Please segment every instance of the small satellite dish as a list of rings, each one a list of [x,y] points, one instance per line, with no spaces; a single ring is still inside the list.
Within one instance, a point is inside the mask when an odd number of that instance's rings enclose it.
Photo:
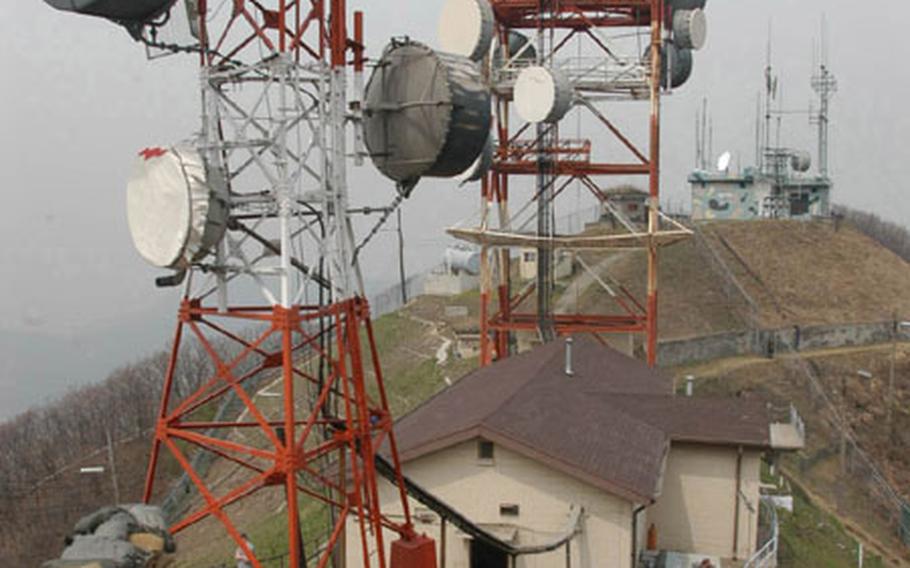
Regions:
[[[732,159],[732,155],[728,150],[719,156],[717,164],[717,168],[719,172],[728,172]]]
[[[133,168],[127,191],[127,211],[129,228],[135,247],[143,258],[152,265],[163,268],[185,269],[211,252],[224,235],[228,218],[227,192],[222,176],[207,168],[202,156],[194,148],[185,147],[147,148],[141,152]]]
[[[678,10],[673,13],[673,18],[672,23],[674,43],[679,47],[683,49],[688,49],[699,50],[703,48],[706,42],[707,34],[707,20],[704,11],[697,8],[693,10]]]
[[[520,117],[528,122],[535,123],[545,122],[554,123],[562,119],[571,107],[574,92],[571,84],[566,76],[558,70],[539,66],[531,66],[522,70],[519,74],[514,87],[514,98],[516,110]]]
[[[443,8],[439,23],[438,34],[441,50],[450,53],[467,57],[474,61],[481,61],[489,51],[494,35],[495,15],[489,0],[447,0]]]

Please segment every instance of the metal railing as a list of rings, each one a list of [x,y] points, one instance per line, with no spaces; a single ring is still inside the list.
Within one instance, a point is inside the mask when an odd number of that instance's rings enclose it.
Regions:
[[[770,531],[767,539],[763,545],[744,563],[743,568],[773,568],[777,566],[777,561],[779,541],[779,526],[775,503],[767,496],[761,496],[760,507],[766,512],[769,523],[769,527]]]

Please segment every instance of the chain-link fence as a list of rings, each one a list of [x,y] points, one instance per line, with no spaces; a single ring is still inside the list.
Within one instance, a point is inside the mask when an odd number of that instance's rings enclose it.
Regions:
[[[834,372],[830,369],[820,369],[820,364],[797,355],[781,359],[795,380],[790,394],[803,414],[815,417],[809,430],[805,450],[790,457],[786,463],[798,470],[806,488],[815,493],[840,516],[851,520],[854,527],[879,540],[886,540],[881,544],[899,556],[910,557],[910,506],[882,468],[869,453],[861,447],[856,432],[856,428],[864,427],[864,443],[881,448],[881,452],[893,452],[894,445],[888,428],[875,428],[876,417],[871,412],[857,410],[856,400],[868,386],[860,388],[851,372],[845,369]]]

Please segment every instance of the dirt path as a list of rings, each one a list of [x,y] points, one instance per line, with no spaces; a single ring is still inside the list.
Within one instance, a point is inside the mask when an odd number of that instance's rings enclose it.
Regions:
[[[734,371],[753,366],[773,364],[777,361],[794,360],[800,358],[809,360],[819,358],[860,353],[890,352],[891,344],[875,344],[862,346],[850,346],[779,354],[773,359],[757,356],[742,356],[715,360],[678,367],[676,374],[680,376],[691,374],[701,378],[708,377],[714,377]],[[910,351],[910,346],[901,343],[898,348],[900,352]]]
[[[434,354],[437,365],[443,365],[448,361],[449,353],[449,349],[452,344],[452,340],[444,335],[440,332],[440,323],[428,320],[412,314],[406,310],[400,312],[411,320],[424,326],[429,328],[429,335],[440,342],[440,344]],[[423,354],[418,354],[421,356],[427,356]]]

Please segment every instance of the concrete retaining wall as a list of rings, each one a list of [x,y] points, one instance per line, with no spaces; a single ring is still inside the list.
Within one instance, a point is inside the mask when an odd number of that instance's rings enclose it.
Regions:
[[[721,358],[748,355],[772,356],[777,353],[870,345],[891,341],[893,325],[892,321],[866,323],[825,325],[802,327],[794,326],[778,329],[739,331],[663,342],[659,344],[658,361],[659,366],[675,366]],[[899,341],[910,341],[910,330],[904,329],[898,335]]]

